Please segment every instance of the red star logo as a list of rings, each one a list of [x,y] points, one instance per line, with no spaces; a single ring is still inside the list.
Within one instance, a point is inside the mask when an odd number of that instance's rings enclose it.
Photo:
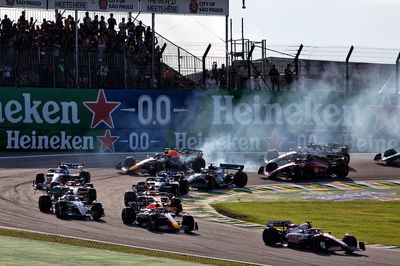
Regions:
[[[280,147],[283,142],[285,142],[286,139],[284,138],[279,138],[276,130],[273,130],[272,135],[270,138],[267,138],[265,139],[268,144],[268,149],[270,150],[275,149],[279,151],[281,148]]]
[[[110,131],[111,130],[107,129],[104,136],[97,136],[98,139],[102,144],[100,151],[103,152],[107,149],[112,152],[114,152],[114,142],[118,140],[120,138],[117,136],[111,136]]]
[[[103,90],[99,90],[99,93],[96,102],[83,102],[84,105],[94,114],[92,118],[91,127],[91,128],[95,128],[97,126],[102,122],[104,122],[108,127],[113,128],[114,128],[113,120],[111,116],[111,114],[120,104],[120,102],[109,102],[106,98]]]
[[[397,123],[396,118],[400,111],[400,107],[394,106],[393,106],[389,96],[385,95],[387,96],[384,96],[383,100],[380,106],[369,106],[368,109],[375,115],[377,119],[375,125],[375,131],[379,131],[378,130],[383,128],[383,127],[387,126],[394,130],[395,132],[397,129]]]

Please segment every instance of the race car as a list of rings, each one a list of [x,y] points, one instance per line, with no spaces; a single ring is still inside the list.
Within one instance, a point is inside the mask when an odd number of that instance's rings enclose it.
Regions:
[[[141,208],[138,212],[131,208],[125,208],[122,210],[121,217],[124,224],[131,224],[135,223],[140,226],[144,227],[151,231],[159,230],[168,231],[173,231],[177,232],[181,230],[187,233],[194,230],[198,230],[198,226],[194,219],[192,215],[186,214],[178,214],[174,212],[163,206],[156,203],[152,203],[145,208]]]
[[[233,184],[237,187],[246,187],[248,179],[247,173],[243,172],[244,165],[227,164],[221,164],[218,168],[211,163],[207,169],[203,169],[201,173],[197,173],[192,175],[188,178],[189,186],[199,189],[211,190],[221,188],[225,188],[230,186]],[[237,171],[233,174],[232,171]]]
[[[290,221],[268,221],[262,235],[263,242],[267,245],[285,244],[289,247],[305,248],[309,248],[315,251],[344,251],[349,254],[355,251],[365,250],[365,246],[364,242],[358,242],[355,237],[347,234],[341,240],[333,236],[329,233],[324,233],[320,228],[312,228],[311,222],[307,222],[299,225],[295,225]],[[280,229],[275,227],[283,227]]]
[[[156,175],[156,177],[148,177],[145,182],[145,187],[141,182],[137,188],[144,190],[154,190],[158,191],[172,194],[176,196],[180,196],[188,194],[189,190],[189,183],[185,176],[183,172],[160,171]]]
[[[129,207],[136,211],[138,211],[153,203],[159,204],[161,206],[167,207],[169,210],[178,213],[182,212],[182,203],[180,198],[172,194],[166,193],[162,193],[158,191],[154,190],[146,190],[141,186],[145,186],[144,182],[140,183],[139,181],[139,185],[133,186],[133,191],[128,191],[124,193],[124,203],[125,207]]]
[[[343,156],[345,160],[345,161],[348,165],[350,162],[349,146],[345,145],[332,143],[329,143],[325,145],[320,145],[313,143],[311,143],[306,147],[309,148],[312,153],[316,154],[330,158],[331,157],[333,158],[339,156]]]
[[[381,161],[386,163],[386,165],[393,166],[400,166],[400,153],[399,153],[394,149],[392,148],[387,150],[383,153],[384,154],[380,153],[376,154],[374,158],[375,161]]]
[[[337,160],[344,160],[345,164],[349,164],[350,160],[350,156],[348,152],[349,149],[347,145],[343,145],[330,143],[325,145],[320,145],[311,143],[306,147],[300,147],[295,151],[291,151],[280,155],[277,150],[271,150],[267,153],[265,161],[264,159],[265,166],[260,166],[258,173],[260,174],[269,173],[281,166],[291,162],[295,162],[297,160],[306,158],[306,156],[310,154],[320,157],[325,157],[332,161]]]
[[[65,185],[58,185],[50,187],[49,186],[46,190],[47,194],[50,195],[51,198],[56,200],[60,198],[66,194],[72,194],[81,197],[85,201],[90,203],[96,200],[97,198],[97,192],[96,190],[91,183],[82,184],[81,185],[79,181],[70,180],[72,181],[67,181]]]
[[[135,173],[148,174],[155,176],[157,172],[164,170],[181,171],[187,171],[191,169],[196,172],[200,172],[205,166],[205,162],[202,151],[198,150],[191,150],[187,149],[181,150],[177,150],[165,149],[165,152],[163,154],[157,153],[153,157],[149,157],[137,163],[135,157],[132,156],[126,157],[124,161],[117,163],[116,168],[123,171],[124,173],[131,174]]]
[[[67,194],[56,200],[49,195],[40,195],[38,204],[40,211],[44,212],[48,212],[55,213],[57,218],[63,219],[69,217],[88,218],[92,218],[93,220],[97,220],[104,216],[104,210],[101,203],[97,202],[90,202],[86,201],[83,197],[76,195],[71,194]]]
[[[268,163],[266,168],[260,167],[258,173],[266,175],[268,178],[273,179],[277,178],[290,180],[294,180],[299,179],[305,177],[309,177],[328,176],[335,175],[340,178],[343,178],[347,176],[349,172],[349,167],[344,156],[337,155],[328,157],[315,155],[309,153],[295,159],[295,161],[290,161],[280,166],[279,166],[277,162],[272,162]]]
[[[37,173],[35,178],[33,181],[33,186],[37,189],[43,189],[50,188],[62,184],[66,184],[67,181],[77,181],[81,184],[90,183],[91,177],[89,172],[83,170],[83,164],[79,163],[59,163],[57,168],[49,168],[46,174],[42,173]],[[72,169],[78,169],[80,170],[76,173],[73,172]]]

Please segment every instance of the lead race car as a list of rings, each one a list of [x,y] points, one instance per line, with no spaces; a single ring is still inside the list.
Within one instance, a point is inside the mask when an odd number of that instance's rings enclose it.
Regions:
[[[321,229],[312,227],[311,222],[307,222],[296,226],[290,221],[268,221],[262,235],[263,242],[267,245],[285,244],[289,247],[309,248],[315,251],[344,251],[349,254],[355,251],[365,250],[365,246],[364,242],[357,242],[357,239],[353,236],[347,234],[341,239],[336,238],[329,233],[324,233]],[[277,227],[282,227],[282,229],[275,228]]]
[[[131,174],[135,173],[148,174],[155,176],[157,172],[165,170],[178,171],[190,171],[191,169],[195,172],[200,172],[205,166],[205,161],[203,158],[203,152],[199,150],[190,150],[188,149],[178,150],[167,149],[162,153],[156,153],[153,157],[149,156],[145,159],[137,162],[134,156],[125,157],[124,161],[117,163],[116,168],[123,171],[124,173]]]

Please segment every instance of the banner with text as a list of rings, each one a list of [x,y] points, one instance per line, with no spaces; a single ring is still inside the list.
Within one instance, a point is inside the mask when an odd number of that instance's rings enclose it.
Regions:
[[[400,142],[400,101],[396,95],[347,94],[323,92],[310,92],[231,91],[213,90],[86,90],[25,88],[21,89],[4,89],[0,99],[0,151],[130,152],[153,152],[160,151],[167,147],[178,149],[203,149],[216,152],[264,152],[271,149],[285,151],[306,145],[310,142],[324,144],[330,142],[349,145],[352,152],[381,152],[388,148],[399,148]]]

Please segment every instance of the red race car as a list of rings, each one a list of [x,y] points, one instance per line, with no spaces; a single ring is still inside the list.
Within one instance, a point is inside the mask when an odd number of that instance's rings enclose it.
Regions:
[[[329,157],[316,155],[309,153],[310,154],[305,154],[301,157],[289,162],[279,166],[278,163],[274,162],[269,163],[265,169],[262,167],[259,171],[260,174],[265,174],[269,179],[280,178],[289,179],[293,180],[305,177],[328,176],[334,175],[340,178],[343,178],[347,176],[349,172],[349,167],[346,158],[338,155]]]

